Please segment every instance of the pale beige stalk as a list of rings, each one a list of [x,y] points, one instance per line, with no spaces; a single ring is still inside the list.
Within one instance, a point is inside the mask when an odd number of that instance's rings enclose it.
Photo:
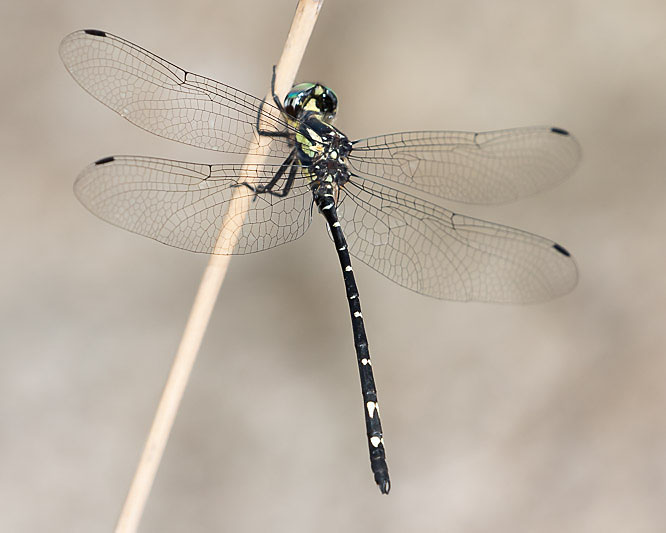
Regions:
[[[219,291],[223,282],[231,256],[221,255],[232,251],[237,241],[239,228],[246,218],[251,202],[245,187],[239,187],[235,191],[221,229],[215,248],[216,254],[211,256],[203,275],[179,346],[144,448],[116,527],[115,532],[136,532],[147,500],[190,374],[199,349]],[[276,92],[281,98],[291,88],[324,0],[299,0],[288,36],[276,69]],[[244,163],[249,168],[262,162],[266,159],[256,142],[251,147]],[[272,101],[270,91],[266,100]]]

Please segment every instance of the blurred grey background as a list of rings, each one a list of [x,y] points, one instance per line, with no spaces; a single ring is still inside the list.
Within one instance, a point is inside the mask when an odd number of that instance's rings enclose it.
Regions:
[[[329,0],[325,3],[298,79],[319,80],[335,88],[342,102],[337,126],[354,138],[402,130],[429,129],[484,130],[549,123],[570,129],[583,145],[584,161],[574,176],[556,189],[511,205],[462,211],[554,238],[574,253],[581,277],[574,293],[544,305],[517,307],[435,301],[404,290],[357,262],[357,273],[379,390],[393,489],[389,497],[380,496],[369,471],[356,366],[339,265],[321,219],[302,240],[271,251],[233,259],[142,522],[142,531],[325,532],[661,532],[666,530],[666,362],[665,187],[666,149],[666,5],[662,0],[530,2],[526,0],[445,2]],[[77,29],[92,27],[114,32],[184,67],[263,96],[291,21],[296,1],[64,1],[5,1],[0,8],[0,144],[2,192],[0,199],[0,531],[109,532],[115,524],[207,258],[172,249],[112,227],[89,214],[73,197],[71,183],[85,164],[110,154],[141,154],[217,163],[225,156],[175,144],[142,132],[86,95],[67,74],[56,53],[60,38]]]

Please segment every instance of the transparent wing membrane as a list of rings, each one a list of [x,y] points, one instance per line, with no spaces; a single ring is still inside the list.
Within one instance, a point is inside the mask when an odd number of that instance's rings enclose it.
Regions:
[[[343,189],[338,210],[341,224],[346,234],[351,254],[398,284],[422,294],[443,299],[508,303],[528,303],[546,300],[569,292],[577,283],[577,269],[568,252],[554,242],[527,232],[461,215],[387,186],[367,180],[352,179]]]
[[[228,244],[237,242],[231,253],[244,254],[266,249],[300,238],[311,223],[313,197],[307,168],[294,158],[295,128],[284,120],[278,107],[234,88],[187,71],[119,37],[96,30],[84,30],[65,37],[59,51],[69,72],[86,91],[134,124],[157,135],[207,149],[243,154],[256,142],[265,154],[282,158],[268,165],[208,165],[145,157],[115,157],[103,159],[83,170],[74,187],[78,198],[96,215],[118,226],[178,248],[204,253],[230,253]],[[573,137],[560,128],[534,127],[479,133],[451,132],[411,132],[390,134],[356,141],[348,158],[352,178],[339,190],[338,207],[343,232],[347,235],[350,253],[398,284],[423,294],[443,299],[506,302],[536,302],[564,294],[576,285],[576,266],[566,250],[550,240],[526,232],[460,215],[408,193],[410,189],[453,200],[485,204],[505,202],[548,188],[569,175],[580,160],[580,147]],[[290,173],[286,165],[296,164],[293,185],[284,197],[252,189],[242,184],[273,185],[272,192],[284,191]],[[232,196],[242,200],[239,210],[250,204],[246,221],[230,210]],[[260,135],[256,126],[261,113],[261,130],[287,133],[282,137]],[[223,227],[227,241],[218,240]]]
[[[119,156],[100,160],[84,169],[75,182],[75,193],[82,203],[95,215],[117,226],[175,247],[202,253],[221,253],[218,240],[224,221],[228,221],[226,229],[231,238],[239,240],[233,254],[246,254],[271,248],[296,239],[304,234],[311,222],[312,194],[304,179],[297,178],[290,193],[282,198],[267,194],[258,195],[241,183],[267,183],[281,167],[277,165],[248,166],[236,165],[208,165],[145,157]],[[230,201],[233,194],[252,204],[244,224],[240,224],[229,211]]]
[[[232,153],[246,153],[251,142],[257,142],[262,154],[286,157],[290,150],[284,139],[257,135],[256,126],[262,100],[229,86],[199,75],[188,72],[144,49],[117,36],[95,30],[85,30],[69,34],[60,44],[60,55],[67,69],[76,81],[95,98],[134,124],[156,135],[206,149]],[[270,131],[282,131],[289,128],[272,102],[263,104],[261,127]]]
[[[383,179],[454,201],[481,204],[503,203],[536,193],[552,186],[569,176],[579,162],[581,153],[579,143],[563,129],[547,127],[528,127],[480,133],[444,131],[403,132],[364,139],[355,142],[349,159],[351,167],[358,173]]]

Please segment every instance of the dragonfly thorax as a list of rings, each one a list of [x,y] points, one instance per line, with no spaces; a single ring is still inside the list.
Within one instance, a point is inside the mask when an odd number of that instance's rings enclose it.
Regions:
[[[331,125],[324,122],[316,115],[307,116],[299,125],[299,130],[295,137],[297,148],[297,155],[301,164],[307,169],[314,185],[327,182],[342,185],[348,181],[350,174],[347,166],[346,159],[352,148],[352,144],[344,134]]]
[[[295,138],[296,143],[299,150],[299,158],[303,164],[309,164],[311,160],[319,156],[323,156],[333,159],[344,159],[348,155],[352,148],[352,144],[345,135],[332,125],[321,120],[319,116],[306,114],[303,120],[299,123]]]
[[[316,159],[308,168],[314,184],[326,182],[335,184],[339,186],[343,185],[349,180],[350,174],[346,164],[337,159],[333,159],[321,157]]]

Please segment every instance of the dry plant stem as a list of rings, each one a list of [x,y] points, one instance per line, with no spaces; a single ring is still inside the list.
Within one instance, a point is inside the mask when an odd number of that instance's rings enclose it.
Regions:
[[[123,533],[136,531],[154,480],[171,429],[217,297],[225,276],[231,255],[212,255],[205,270],[189,317],[137,468],[115,530]],[[291,28],[276,70],[275,90],[278,95],[283,96],[291,88],[321,7],[323,0],[299,0]],[[217,254],[230,254],[236,243],[236,230],[246,218],[251,203],[244,187],[239,187],[231,202],[215,247]],[[262,163],[266,156],[259,155],[258,145],[252,145],[244,163],[248,166]],[[266,100],[273,101],[270,92]]]

